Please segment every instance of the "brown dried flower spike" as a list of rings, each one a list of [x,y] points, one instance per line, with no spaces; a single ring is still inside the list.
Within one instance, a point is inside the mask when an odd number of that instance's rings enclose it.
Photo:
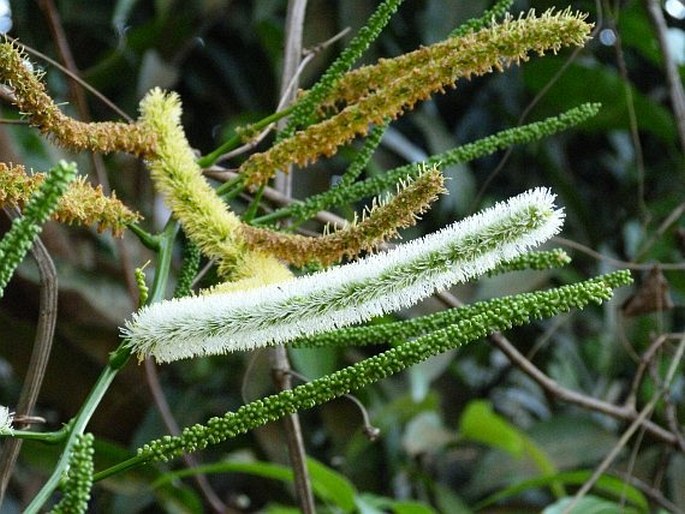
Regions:
[[[425,171],[416,179],[407,183],[395,196],[384,202],[374,201],[374,205],[359,223],[355,223],[338,231],[318,237],[309,237],[278,232],[244,225],[241,229],[247,245],[253,248],[260,248],[293,265],[300,266],[313,262],[326,266],[339,262],[344,258],[354,258],[364,251],[372,250],[389,239],[397,236],[397,230],[414,225],[421,214],[427,211],[431,203],[436,200],[438,194],[446,192],[444,185],[444,177],[436,167]]]
[[[26,61],[15,44],[8,42],[0,43],[0,80],[13,89],[14,102],[24,116],[43,133],[49,136],[61,146],[77,151],[88,150],[104,153],[120,151],[141,157],[149,155],[154,151],[156,143],[155,135],[138,123],[102,122],[85,123],[66,116],[57,106],[47,93],[39,75],[31,71]]]
[[[128,225],[140,219],[140,215],[130,210],[121,202],[117,199],[114,193],[109,197],[104,195],[101,186],[94,188],[85,181],[85,176],[71,183],[66,192],[61,198],[56,211],[52,216],[54,220],[62,223],[88,225],[96,224],[98,231],[111,230],[114,236],[120,236]],[[27,175],[23,166],[9,166],[0,162],[0,206],[9,204],[21,207],[44,180],[44,173],[38,173]]]

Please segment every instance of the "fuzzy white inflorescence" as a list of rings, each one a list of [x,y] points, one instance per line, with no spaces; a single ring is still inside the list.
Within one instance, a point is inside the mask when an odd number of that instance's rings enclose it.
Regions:
[[[9,408],[4,406],[0,406],[0,435],[12,435],[13,431],[12,426],[14,415],[9,409]]]
[[[563,210],[555,208],[553,194],[547,189],[539,188],[528,191],[434,233],[361,260],[289,281],[240,292],[174,299],[148,306],[136,312],[121,331],[129,346],[141,357],[152,356],[159,362],[169,362],[189,357],[225,353],[287,342],[298,337],[328,331],[410,306],[435,292],[485,273],[504,261],[522,254],[558,233],[563,223]]]

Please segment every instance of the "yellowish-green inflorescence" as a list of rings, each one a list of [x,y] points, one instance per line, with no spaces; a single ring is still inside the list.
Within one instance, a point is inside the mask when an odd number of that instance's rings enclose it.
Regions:
[[[241,281],[235,288],[242,289],[289,279],[291,275],[287,268],[271,255],[263,252],[250,250],[241,236],[241,220],[231,212],[203,177],[180,123],[181,113],[180,99],[176,93],[165,93],[159,89],[152,89],[140,103],[141,121],[157,136],[157,148],[154,156],[147,160],[156,187],[164,196],[169,206],[191,240],[200,247],[206,256],[217,261],[220,275],[226,280],[232,282]]]

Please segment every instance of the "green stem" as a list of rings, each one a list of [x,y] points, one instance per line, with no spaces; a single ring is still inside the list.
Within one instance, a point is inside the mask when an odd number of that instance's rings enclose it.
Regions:
[[[242,217],[243,222],[248,223],[254,218],[259,206],[264,190],[265,186],[263,184],[255,194],[252,201],[244,215]]]
[[[291,213],[286,207],[261,216],[257,217],[253,219],[251,224],[255,226],[263,225],[273,221],[276,221],[280,219],[285,218],[291,215]]]
[[[131,352],[122,342],[116,350],[111,353],[107,364],[78,413],[67,429],[68,433],[64,449],[52,474],[46,483],[25,510],[23,514],[37,514],[49,499],[57,488],[67,468],[71,451],[79,436],[83,434],[88,423],[117,374],[129,360]],[[178,223],[170,220],[159,237],[159,261],[156,274],[152,285],[149,303],[163,299],[170,269],[174,240],[179,229]]]
[[[244,189],[243,179],[242,175],[228,181],[216,188],[216,194],[220,196],[225,200],[227,200],[236,196]]]
[[[171,219],[167,223],[161,235],[160,239],[157,271],[153,280],[149,297],[147,303],[150,304],[158,302],[164,299],[173,252],[174,242],[180,227],[179,223]]]
[[[81,408],[74,421],[62,454],[52,474],[46,483],[25,510],[23,514],[38,514],[41,509],[50,498],[59,485],[61,479],[67,468],[71,451],[79,435],[84,433],[86,426],[119,370],[108,365],[104,370]]]
[[[48,432],[25,431],[23,430],[15,430],[12,435],[13,438],[19,439],[39,441],[46,444],[56,444],[65,440],[68,434],[68,426],[58,431]]]
[[[94,474],[93,479],[94,483],[100,481],[125,471],[141,466],[152,459],[149,455],[139,454],[106,469]]]
[[[243,139],[243,135],[237,133],[213,151],[200,158],[197,162],[201,168],[206,168],[214,164],[224,154],[237,147]],[[258,131],[279,120],[289,115],[292,111],[294,107],[290,107],[266,117],[252,125],[249,128],[254,131]]]
[[[139,239],[144,246],[151,250],[155,251],[159,250],[160,241],[159,236],[153,235],[146,231],[136,223],[132,223],[127,226]]]

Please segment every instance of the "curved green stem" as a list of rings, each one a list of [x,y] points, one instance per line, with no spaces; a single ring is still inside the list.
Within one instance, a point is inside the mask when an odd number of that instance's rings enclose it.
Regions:
[[[159,250],[160,241],[158,235],[153,235],[144,230],[141,226],[136,223],[132,223],[127,226],[139,239],[144,246],[151,250],[155,251]]]
[[[241,175],[228,181],[216,188],[216,194],[223,198],[224,200],[228,200],[233,198],[243,191],[244,187],[244,179]]]
[[[78,413],[69,426],[64,428],[68,431],[63,452],[49,479],[25,510],[23,514],[37,514],[50,498],[59,485],[61,479],[68,465],[71,451],[79,436],[83,434],[93,414],[119,371],[130,359],[131,351],[122,344],[110,355],[108,363],[95,384]],[[170,220],[159,237],[159,261],[149,299],[149,303],[161,300],[164,296],[170,268],[174,240],[179,230],[178,223]]]
[[[46,483],[25,510],[23,514],[37,514],[48,500],[59,485],[61,479],[67,467],[72,448],[76,441],[78,436],[84,433],[86,427],[95,410],[104,396],[119,370],[112,367],[109,364],[103,371],[74,420],[71,430],[69,434],[62,454],[52,474]]]
[[[68,434],[69,427],[67,426],[58,431],[48,432],[42,432],[19,430],[13,431],[12,438],[39,441],[46,444],[56,444],[65,440]]]
[[[158,302],[164,299],[173,252],[173,248],[174,242],[180,228],[179,223],[170,219],[161,234],[159,248],[157,272],[155,274],[147,303],[150,304]]]
[[[108,468],[94,474],[93,481],[96,482],[118,474],[125,471],[139,467],[152,459],[149,455],[139,454]]]
[[[197,162],[201,168],[205,168],[212,165],[223,155],[238,146],[243,139],[243,135],[237,133],[213,151],[200,158]],[[252,125],[249,128],[254,131],[258,131],[279,120],[289,115],[292,111],[294,107],[290,107],[266,117]]]

